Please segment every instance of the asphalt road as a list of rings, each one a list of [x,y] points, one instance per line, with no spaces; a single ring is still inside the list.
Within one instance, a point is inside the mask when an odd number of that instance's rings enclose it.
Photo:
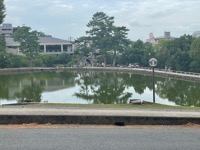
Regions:
[[[100,126],[70,126],[62,127],[64,126],[44,127],[25,127],[5,126],[0,128],[0,149],[5,150],[134,150],[181,150],[185,149],[194,150],[198,150],[200,147],[200,128],[180,127],[172,126],[174,127],[164,126],[142,126],[130,127]]]

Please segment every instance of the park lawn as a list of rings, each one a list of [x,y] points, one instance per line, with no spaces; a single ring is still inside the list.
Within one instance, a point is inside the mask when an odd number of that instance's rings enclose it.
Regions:
[[[83,108],[130,108],[141,109],[139,108],[144,109],[185,109],[196,110],[200,110],[200,107],[181,106],[174,106],[158,104],[152,104],[154,103],[148,104],[68,104],[52,103],[39,103],[35,104],[36,106],[41,107],[66,107]]]

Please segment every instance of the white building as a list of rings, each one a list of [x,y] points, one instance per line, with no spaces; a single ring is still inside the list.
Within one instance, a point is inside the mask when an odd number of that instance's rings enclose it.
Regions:
[[[11,24],[5,23],[7,24],[2,24],[2,26],[0,26],[0,35],[11,36],[13,33],[13,29],[12,24]]]
[[[157,44],[160,40],[165,39],[169,39],[167,40],[171,39],[174,39],[174,37],[171,37],[170,32],[166,32],[165,30],[164,35],[165,36],[154,37],[153,33],[150,33],[149,35],[149,39],[146,40],[147,42],[153,44]]]
[[[39,37],[39,42],[38,40],[40,47],[40,53],[45,54],[61,54],[63,53],[72,54],[74,53],[73,48],[73,46],[71,42],[64,40],[48,36],[46,37]],[[14,41],[12,37],[5,37],[6,43],[6,52],[15,54],[19,55],[22,54],[19,48],[19,43]]]
[[[39,42],[38,40],[40,47],[40,53],[45,54],[61,54],[65,53],[69,54],[73,54],[74,52],[73,44],[70,42],[66,40],[60,39],[53,37],[49,36],[45,36],[43,37],[39,37]],[[12,36],[14,32],[17,28],[13,28],[12,25],[13,24],[2,24],[4,25],[0,26],[0,35],[4,35],[5,36],[6,46],[6,52],[15,54],[19,55],[22,54],[19,48],[19,43],[14,41],[12,37]]]

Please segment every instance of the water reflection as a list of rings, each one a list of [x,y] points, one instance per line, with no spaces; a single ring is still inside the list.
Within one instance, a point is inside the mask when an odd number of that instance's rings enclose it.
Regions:
[[[33,81],[33,77],[32,76],[30,85],[27,85],[23,86],[20,92],[16,92],[14,95],[14,97],[18,99],[18,102],[23,102],[27,101],[31,102],[32,101],[37,102],[41,102],[41,95],[43,90],[43,86],[38,84],[36,84],[38,83]]]
[[[200,97],[199,99],[200,93],[199,94],[200,88],[200,83],[191,82],[179,80],[163,79],[161,78],[156,82],[157,86],[157,91],[156,91],[161,98],[167,98],[169,101],[174,102],[178,105],[192,106],[192,105],[196,106],[200,106]]]
[[[75,93],[75,96],[79,97],[77,98],[82,98],[88,100],[92,100],[94,104],[102,104],[100,103],[106,104],[123,103],[127,103],[128,99],[130,98],[132,94],[128,92],[125,92],[126,85],[124,82],[123,78],[119,75],[115,73],[108,73],[102,72],[98,73],[90,72],[84,72],[79,74],[80,78],[77,79],[76,82],[80,87],[80,91]]]
[[[71,72],[42,72],[38,73],[18,74],[0,75],[0,102],[8,103],[12,101],[21,102],[27,99],[32,99],[37,102],[41,102],[46,101],[56,103],[80,103],[111,104],[128,103],[130,98],[139,98],[148,101],[152,101],[152,76],[146,76],[142,75],[127,73],[97,72],[89,71],[85,72],[81,71],[75,71]],[[156,102],[165,104],[182,105],[190,106],[192,105],[196,106],[200,106],[200,92],[200,83],[191,82],[187,81],[156,77],[155,82]]]
[[[26,100],[32,100],[35,102],[41,102],[42,100],[42,94],[45,92],[51,92],[57,90],[64,89],[69,87],[73,87],[75,84],[74,79],[76,75],[76,74],[72,72],[66,73],[62,72],[58,73],[54,72],[42,72],[38,73],[34,73],[16,74],[6,74],[0,75],[0,100],[5,102],[3,103],[9,103],[9,101],[23,102]],[[7,102],[4,101],[7,100]]]

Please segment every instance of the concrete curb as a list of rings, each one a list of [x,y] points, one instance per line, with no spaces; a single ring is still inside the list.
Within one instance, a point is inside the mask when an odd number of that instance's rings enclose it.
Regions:
[[[31,105],[15,106],[9,105],[0,109],[0,124],[28,124],[32,123],[43,124],[79,124],[102,125],[122,125],[120,126],[127,125],[182,125],[190,123],[196,124],[200,124],[200,110],[180,109],[164,109],[132,108],[112,108],[100,107],[96,108],[80,107],[51,106],[45,105]]]
[[[200,118],[198,117],[192,117],[194,118],[188,117],[157,117],[137,116],[139,117],[133,116],[96,116],[92,115],[90,116],[70,115],[0,115],[0,124],[28,124],[32,123],[45,124],[49,123],[52,124],[80,124],[101,125],[117,125],[121,126],[126,125],[182,125],[190,123],[199,124],[200,124]]]

